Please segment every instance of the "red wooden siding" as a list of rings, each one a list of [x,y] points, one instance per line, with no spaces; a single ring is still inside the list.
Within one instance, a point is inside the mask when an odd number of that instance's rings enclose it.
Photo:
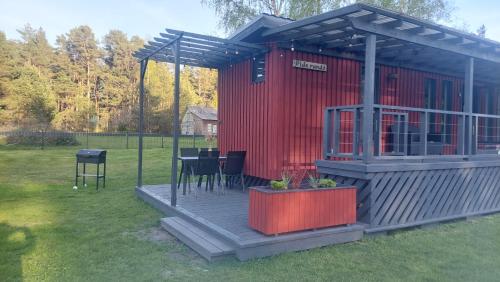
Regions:
[[[275,178],[280,172],[280,157],[283,153],[283,149],[279,147],[278,139],[280,127],[280,116],[283,108],[274,93],[283,88],[282,77],[271,69],[279,69],[280,60],[279,53],[271,52],[266,55],[265,76],[265,81],[260,83],[253,83],[251,79],[251,61],[247,61],[233,65],[224,69],[219,72],[219,98],[218,105],[220,125],[219,126],[218,143],[222,153],[232,150],[247,150],[247,158],[245,166],[245,174],[256,176],[267,179]]]
[[[343,105],[354,105],[360,103],[361,89],[360,85],[362,64],[358,61],[310,54],[274,48],[266,56],[266,66],[265,81],[257,84],[251,82],[251,61],[242,62],[221,70],[219,74],[219,147],[224,152],[231,150],[247,150],[247,158],[245,169],[246,174],[267,179],[279,179],[283,168],[292,166],[313,167],[315,160],[322,158],[322,132],[324,111],[325,107]],[[459,94],[462,88],[463,79],[396,67],[380,66],[380,100],[381,104],[424,108],[425,104],[424,82],[426,78],[436,79],[436,96],[440,98],[443,81],[451,81],[453,86],[453,109],[457,111],[461,110],[461,98]],[[294,59],[327,64],[328,72],[322,72],[293,68],[292,63]],[[347,152],[351,150],[352,139],[349,133],[341,136],[341,151]],[[456,140],[445,147],[445,154],[455,154]],[[419,123],[419,114],[410,114],[410,122]],[[342,129],[348,132],[352,130],[351,124],[344,124]],[[390,73],[398,74],[397,79],[387,79]],[[456,127],[452,127],[452,134],[456,134]]]

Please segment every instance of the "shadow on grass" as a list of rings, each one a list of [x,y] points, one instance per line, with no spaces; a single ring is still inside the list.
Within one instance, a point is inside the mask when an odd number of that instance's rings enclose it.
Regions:
[[[35,247],[35,238],[29,228],[12,226],[6,223],[0,223],[0,253],[5,255],[3,263],[0,264],[0,271],[6,280],[21,280],[23,276],[22,257],[30,252]]]

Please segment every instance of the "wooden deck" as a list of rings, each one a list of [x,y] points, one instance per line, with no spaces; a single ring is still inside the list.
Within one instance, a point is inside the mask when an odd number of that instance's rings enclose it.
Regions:
[[[170,203],[170,185],[153,185],[135,189],[137,194],[141,198],[166,214],[169,218],[162,219],[162,226],[205,258],[210,260],[229,255],[235,255],[238,259],[243,260],[274,255],[285,252],[304,250],[329,245],[350,242],[362,239],[364,227],[360,225],[356,225],[299,232],[275,236],[267,236],[251,229],[248,225],[248,193],[237,189],[233,190],[227,189],[225,195],[218,195],[214,192],[199,192],[197,196],[193,193],[184,196],[179,192],[177,207],[172,207]]]

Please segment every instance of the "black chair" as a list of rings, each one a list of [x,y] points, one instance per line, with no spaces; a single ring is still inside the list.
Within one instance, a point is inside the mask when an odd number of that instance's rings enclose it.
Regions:
[[[178,188],[179,190],[180,186],[182,180],[183,174],[188,176],[189,177],[191,173],[191,167],[195,165],[196,165],[196,160],[190,160],[188,161],[183,161],[181,165],[181,170],[178,183]],[[180,153],[181,157],[198,157],[199,151],[198,153],[198,148],[180,148]]]
[[[407,155],[412,156],[417,156],[422,155],[421,149],[420,130],[417,126],[408,125],[408,132]],[[440,133],[427,133],[427,155],[443,155],[444,144],[442,141],[442,137]],[[389,128],[387,140],[386,145],[386,152],[393,152],[393,154],[398,154],[402,155],[402,152],[396,152],[397,148],[393,144],[398,137],[396,137],[397,125],[391,125]],[[404,146],[404,134],[400,133],[399,137],[401,146]]]
[[[209,184],[210,186],[210,190],[213,190],[214,183],[215,177],[219,172],[219,155],[220,155],[219,151],[200,151],[196,165],[192,166],[192,176],[199,176],[198,186],[197,189],[201,188],[201,184],[203,176],[206,176],[206,192],[208,189]]]
[[[221,171],[222,175],[225,179],[225,186],[227,186],[230,182],[231,188],[235,178],[239,178],[240,179],[243,191],[245,191],[246,188],[244,174],[244,164],[246,155],[246,151],[229,151],[227,154],[227,158]]]
[[[219,151],[218,148],[200,148],[200,151]]]

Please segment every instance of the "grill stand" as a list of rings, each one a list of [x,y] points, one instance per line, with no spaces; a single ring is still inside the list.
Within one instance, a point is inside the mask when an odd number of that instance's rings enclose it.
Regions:
[[[103,168],[103,173],[101,176],[100,171],[100,164],[98,163],[96,164],[96,168],[97,174],[87,174],[86,171],[86,164],[88,163],[83,163],[83,172],[81,175],[79,172],[79,164],[80,164],[77,160],[76,164],[75,183],[75,187],[78,187],[78,177],[82,177],[84,187],[86,187],[86,177],[96,177],[96,190],[100,189],[99,188],[99,179],[101,178],[103,179],[103,183],[102,187],[105,188],[106,182],[106,164],[104,161]]]
[[[78,189],[78,178],[82,177],[84,187],[86,187],[86,177],[96,177],[96,190],[100,189],[99,188],[99,179],[102,178],[103,180],[103,188],[105,188],[106,182],[106,150],[80,150],[76,156],[75,183],[74,189]],[[96,164],[96,174],[88,174],[86,168],[87,164]],[[79,167],[80,164],[83,164],[83,173],[80,174]],[[100,165],[103,164],[104,168],[103,174],[100,174]]]

